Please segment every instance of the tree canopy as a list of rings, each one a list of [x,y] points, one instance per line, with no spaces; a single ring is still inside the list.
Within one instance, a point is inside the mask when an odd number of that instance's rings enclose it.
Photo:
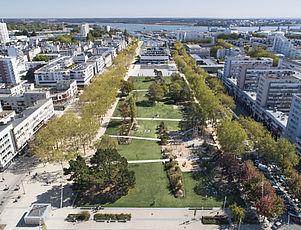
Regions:
[[[64,174],[70,176],[69,180],[73,182],[72,187],[73,190],[79,193],[78,200],[79,203],[102,203],[102,204],[114,202],[128,193],[129,189],[133,188],[135,184],[135,176],[134,172],[129,170],[126,158],[120,156],[116,149],[99,149],[92,157],[89,162],[89,165],[80,155],[74,160],[69,160],[69,168],[64,168]]]

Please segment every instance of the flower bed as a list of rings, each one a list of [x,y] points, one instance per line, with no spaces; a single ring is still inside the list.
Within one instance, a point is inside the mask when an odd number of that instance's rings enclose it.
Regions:
[[[229,224],[228,218],[225,216],[203,216],[202,219],[202,223],[205,224],[209,224],[224,225]]]
[[[94,215],[94,219],[95,221],[108,220],[125,220],[130,221],[131,219],[131,214],[123,214],[125,213],[117,214],[105,214],[99,213]]]
[[[171,187],[176,198],[180,198],[184,197],[184,193],[183,176],[181,170],[178,164],[178,162],[172,160],[166,163],[165,164],[165,169],[167,172]]]

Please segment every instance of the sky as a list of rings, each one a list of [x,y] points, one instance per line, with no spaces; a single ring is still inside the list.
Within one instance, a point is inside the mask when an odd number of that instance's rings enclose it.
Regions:
[[[139,17],[191,17],[228,18],[301,18],[301,0],[211,0],[0,0],[0,17],[7,18],[97,18],[120,17],[128,17],[132,18]]]

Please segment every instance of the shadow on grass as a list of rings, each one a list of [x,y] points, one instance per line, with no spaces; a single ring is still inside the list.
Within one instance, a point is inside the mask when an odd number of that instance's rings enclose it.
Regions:
[[[144,100],[136,102],[136,106],[143,107],[151,107],[154,105],[152,103],[147,100]]]
[[[116,128],[120,126],[122,122],[121,120],[111,120],[107,128]]]

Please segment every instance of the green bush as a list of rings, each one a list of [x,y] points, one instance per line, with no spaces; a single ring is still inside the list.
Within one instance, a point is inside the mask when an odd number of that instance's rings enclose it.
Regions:
[[[213,224],[222,225],[229,224],[228,218],[225,216],[203,216],[202,219],[202,223],[205,224]]]
[[[123,214],[125,213],[117,214],[107,214],[99,213],[94,215],[94,219],[95,221],[100,220],[125,220],[125,219],[129,221],[131,220],[131,214]]]
[[[73,221],[75,219],[77,221],[88,221],[90,218],[90,213],[87,211],[82,211],[81,213],[77,214],[68,214],[67,218],[64,220],[69,221]]]

